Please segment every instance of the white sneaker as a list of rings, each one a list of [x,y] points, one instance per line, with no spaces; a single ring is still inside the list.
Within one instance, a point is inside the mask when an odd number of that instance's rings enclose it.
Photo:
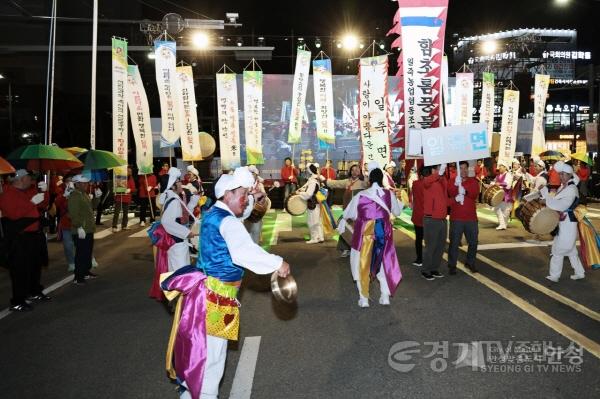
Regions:
[[[506,230],[506,226],[499,226],[495,228],[497,229],[495,230]]]
[[[350,250],[343,250],[340,256],[340,257],[344,258],[350,256]]]
[[[556,278],[550,276],[546,276],[546,280],[547,279],[553,282],[557,283],[559,280],[560,279]]]
[[[318,240],[314,240],[310,239],[312,240],[306,241],[306,244],[315,244],[320,242]]]
[[[585,275],[582,275],[574,274],[569,277],[573,280],[577,280],[584,279],[585,277]]]
[[[389,295],[381,295],[380,299],[379,300],[379,304],[382,305],[390,305]]]
[[[112,230],[113,233],[117,233],[119,231],[117,227],[113,227]]]
[[[140,224],[140,227],[145,227],[145,225],[146,225],[144,221],[140,222],[139,226]]]
[[[358,306],[362,308],[366,308],[369,307],[369,303],[367,298],[360,298],[358,302]]]
[[[68,271],[70,272],[75,270],[75,264],[68,264]]]

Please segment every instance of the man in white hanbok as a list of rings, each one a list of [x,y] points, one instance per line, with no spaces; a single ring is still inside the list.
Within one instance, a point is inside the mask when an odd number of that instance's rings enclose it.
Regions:
[[[308,202],[307,217],[307,223],[310,233],[310,240],[305,242],[308,244],[312,244],[324,242],[324,236],[320,213],[320,206],[316,201],[316,193],[320,190],[321,179],[319,173],[319,165],[315,163],[309,164],[307,169],[311,175],[306,183],[295,193],[300,195],[302,199]],[[310,208],[314,205],[313,209]]]
[[[558,282],[562,272],[564,256],[568,257],[574,272],[570,279],[577,280],[585,278],[585,271],[579,258],[576,243],[578,235],[578,223],[573,212],[578,203],[579,192],[577,187],[578,179],[571,166],[559,161],[555,164],[554,168],[559,174],[561,185],[554,197],[550,196],[547,186],[540,190],[541,197],[546,201],[546,206],[560,213],[560,220],[557,234],[552,245],[549,275],[546,278],[551,281]]]

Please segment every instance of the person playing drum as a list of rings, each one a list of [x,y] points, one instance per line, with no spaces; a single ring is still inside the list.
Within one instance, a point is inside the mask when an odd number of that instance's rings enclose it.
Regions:
[[[508,170],[508,166],[507,162],[503,160],[499,160],[497,164],[498,170],[495,180],[485,187],[496,185],[501,187],[504,191],[504,197],[501,203],[494,207],[498,220],[498,225],[496,230],[505,230],[508,225],[513,200],[512,195],[512,185],[513,179],[512,175]]]
[[[265,211],[270,207],[270,201],[267,196],[263,183],[264,179],[259,176],[259,171],[255,165],[251,165],[247,168],[252,174],[255,181],[254,192],[249,202],[252,202],[252,208],[254,208],[256,203],[257,203],[266,208]],[[263,224],[262,216],[258,221],[250,220],[248,219],[244,220],[244,224],[253,241],[260,246],[260,241]],[[257,201],[258,198],[257,193],[262,193],[260,201]]]
[[[545,165],[544,161],[538,158],[534,160],[534,176],[528,172],[524,174],[524,180],[527,181],[530,189],[530,194],[539,192],[542,188],[547,186],[548,182],[548,176]],[[541,237],[539,234],[535,234],[534,239],[530,241],[536,243],[540,242]],[[527,196],[524,198],[528,198]]]
[[[579,194],[577,186],[578,181],[578,177],[574,175],[574,171],[571,166],[559,160],[554,166],[555,171],[557,172],[560,178],[561,184],[555,196],[551,198],[547,187],[541,188],[540,193],[542,198],[545,202],[546,206],[560,213],[560,220],[558,230],[558,234],[555,236],[551,251],[551,256],[549,274],[546,278],[553,282],[558,282],[560,278],[562,271],[564,257],[568,256],[575,273],[570,278],[576,280],[585,278],[585,272],[578,255],[576,244],[578,233],[578,224],[574,214],[574,209],[578,206]]]
[[[296,194],[300,195],[303,200],[307,201],[307,223],[310,233],[310,240],[305,242],[308,244],[323,243],[324,241],[324,235],[320,215],[320,207],[316,200],[316,195],[320,188],[320,184],[319,165],[315,163],[310,163],[307,169],[311,175],[310,176],[306,184],[299,189]]]
[[[326,185],[331,189],[344,189],[343,202],[343,209],[345,209],[351,201],[354,195],[360,191],[368,188],[368,184],[364,179],[362,173],[358,164],[355,164],[350,167],[350,176],[348,179],[338,180],[327,180]],[[350,255],[350,243],[348,243],[340,237],[338,244],[337,249],[341,251],[341,257],[346,257]]]

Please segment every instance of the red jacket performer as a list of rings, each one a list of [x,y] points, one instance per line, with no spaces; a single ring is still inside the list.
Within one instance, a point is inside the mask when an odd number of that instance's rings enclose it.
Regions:
[[[0,211],[2,215],[2,223],[7,245],[7,259],[12,286],[11,311],[24,311],[31,310],[32,306],[25,300],[47,300],[51,298],[43,293],[43,288],[40,282],[42,266],[47,266],[48,256],[46,238],[42,231],[40,220],[42,211],[48,206],[47,183],[39,182],[37,189],[34,185],[35,181],[26,170],[21,169],[16,172],[12,185],[6,187],[6,191],[0,194]]]
[[[425,249],[422,275],[426,279],[431,281],[435,278],[440,278],[444,276],[438,271],[441,262],[447,236],[447,209],[448,205],[447,188],[447,181],[444,175],[447,164],[431,166],[431,174],[424,178],[424,220],[423,225],[424,231]]]
[[[448,186],[448,195],[450,203],[450,241],[448,253],[448,261],[449,273],[452,275],[456,274],[456,267],[459,248],[462,236],[464,234],[468,244],[468,248],[466,264],[467,268],[472,272],[476,272],[475,263],[478,241],[478,220],[476,210],[476,204],[479,193],[479,183],[474,177],[468,177],[468,171],[469,163],[462,160],[459,164],[459,174],[455,179],[451,180]]]
[[[140,226],[145,226],[147,210],[150,205],[151,210],[151,224],[156,214],[155,199],[158,188],[157,177],[153,174],[148,174],[146,175],[140,175],[138,179],[140,210]]]

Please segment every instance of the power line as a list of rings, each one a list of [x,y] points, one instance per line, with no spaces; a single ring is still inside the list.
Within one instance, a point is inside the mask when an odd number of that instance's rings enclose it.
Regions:
[[[155,10],[160,12],[164,14],[168,14],[167,13],[166,11],[159,8],[142,0],[135,0],[139,3]]]
[[[169,4],[179,8],[185,10],[202,17],[209,19],[214,20],[214,18],[209,17],[205,15],[195,11],[184,6],[182,6],[169,0],[160,0],[162,1]]]

